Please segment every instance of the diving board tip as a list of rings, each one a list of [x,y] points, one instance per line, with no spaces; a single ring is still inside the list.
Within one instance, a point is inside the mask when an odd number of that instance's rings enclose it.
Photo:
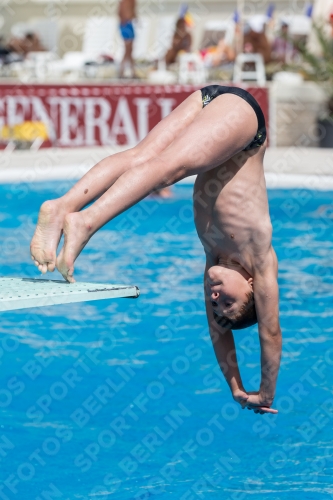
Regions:
[[[60,280],[53,280],[33,278],[16,278],[0,277],[0,311],[5,311],[36,307],[41,307],[85,301],[90,301],[115,298],[137,298],[140,293],[139,288],[135,286],[113,284],[97,283],[79,283],[81,282],[70,283]]]

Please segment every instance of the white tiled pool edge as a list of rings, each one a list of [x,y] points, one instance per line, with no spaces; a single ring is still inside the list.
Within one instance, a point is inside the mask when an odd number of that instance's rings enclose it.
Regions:
[[[74,181],[82,177],[96,163],[107,156],[126,149],[122,147],[112,147],[108,148],[46,149],[34,152],[30,151],[19,151],[11,153],[0,152],[0,184],[23,183],[53,181]],[[303,148],[292,147],[294,148],[268,148],[265,157],[265,175],[268,188],[300,188],[318,190],[333,190],[333,149]],[[193,185],[194,176],[180,182]]]
[[[298,174],[277,174],[266,172],[265,174],[266,184],[268,189],[290,189],[294,188],[301,189],[306,189],[324,191],[333,191],[333,176],[306,175]],[[196,176],[193,176],[180,181],[181,184],[193,184]]]
[[[4,171],[0,171],[0,184],[22,183],[56,181],[74,181],[79,179],[90,169],[89,167],[83,168],[82,165],[70,165],[54,168],[52,170],[38,171],[35,169],[15,168]],[[290,188],[296,188],[327,191],[333,191],[333,175],[329,176],[325,175],[283,174],[278,174],[267,172],[265,174],[267,188],[271,189]],[[180,184],[192,185],[195,179],[195,175],[180,181]]]

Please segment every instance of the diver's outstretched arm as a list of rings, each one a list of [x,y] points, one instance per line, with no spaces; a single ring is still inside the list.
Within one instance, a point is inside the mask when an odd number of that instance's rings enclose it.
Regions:
[[[257,256],[254,262],[254,277],[253,275],[255,305],[258,320],[259,336],[261,348],[261,382],[258,395],[249,398],[249,404],[256,405],[271,406],[274,398],[276,385],[280,364],[282,345],[282,339],[281,330],[279,322],[279,293],[277,279],[277,259],[273,247],[270,245],[267,251]]]

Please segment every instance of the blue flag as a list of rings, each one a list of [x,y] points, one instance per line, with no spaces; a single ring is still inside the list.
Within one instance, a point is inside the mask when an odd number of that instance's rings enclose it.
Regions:
[[[272,19],[275,9],[275,5],[272,3],[270,5],[269,3],[266,13],[266,15],[268,19]]]
[[[183,3],[182,5],[181,3],[179,14],[179,18],[184,18],[188,10],[188,4]]]
[[[240,16],[237,9],[234,12],[232,20],[237,24],[237,22],[238,24],[240,20]]]
[[[312,17],[313,8],[313,4],[310,3],[306,5],[305,10],[305,15],[310,18]]]

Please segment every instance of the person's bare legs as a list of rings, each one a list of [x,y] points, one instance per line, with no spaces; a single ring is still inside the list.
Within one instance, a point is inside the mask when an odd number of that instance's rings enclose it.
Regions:
[[[122,78],[126,75],[125,74],[126,64],[128,63],[130,68],[132,77],[134,76],[134,63],[132,54],[133,50],[133,40],[125,40],[125,51],[123,59],[120,66],[119,77]]]
[[[58,199],[47,201],[41,207],[35,232],[31,242],[31,256],[35,264],[41,272],[53,271],[56,263],[56,252],[62,233],[65,216],[69,213],[79,211],[91,201],[99,197],[108,190],[113,183],[126,171],[139,165],[158,155],[169,146],[178,134],[188,126],[202,109],[202,105],[197,96],[201,91],[197,91],[191,95],[164,119],[135,147],[126,151],[107,157],[97,164],[62,197]]]
[[[211,104],[199,112],[194,120],[180,133],[176,137],[172,143],[156,156],[132,169],[125,172],[102,197],[87,209],[81,212],[68,214],[65,219],[64,228],[65,243],[57,259],[57,268],[68,281],[73,281],[74,261],[95,232],[106,223],[142,199],[155,189],[170,185],[185,177],[207,171],[222,164],[246,147],[255,136],[258,124],[256,116],[251,106],[238,96],[228,94],[217,97]],[[201,103],[201,96],[194,94],[198,102],[198,107]]]

